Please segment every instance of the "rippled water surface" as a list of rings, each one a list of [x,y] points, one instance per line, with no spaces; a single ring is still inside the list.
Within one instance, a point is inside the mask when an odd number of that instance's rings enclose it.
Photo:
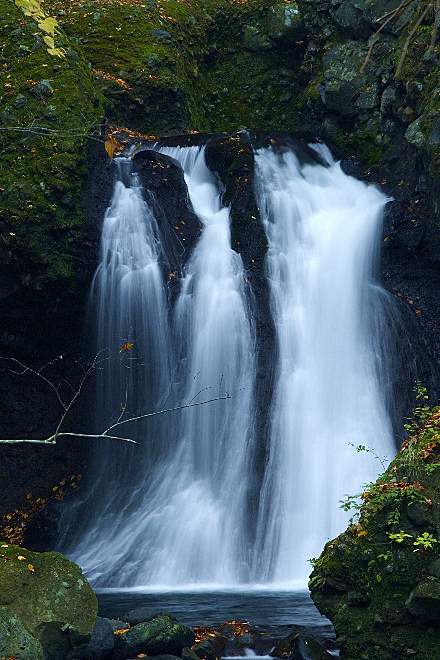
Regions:
[[[306,591],[295,592],[245,591],[232,590],[218,592],[206,591],[190,592],[192,591],[147,593],[139,591],[120,591],[112,590],[98,593],[101,616],[121,617],[130,610],[139,607],[151,607],[152,614],[159,611],[172,613],[183,623],[191,626],[204,624],[217,625],[233,619],[246,620],[279,638],[287,634],[293,629],[305,632],[323,640],[331,640],[334,636],[333,630],[327,619],[319,614]]]

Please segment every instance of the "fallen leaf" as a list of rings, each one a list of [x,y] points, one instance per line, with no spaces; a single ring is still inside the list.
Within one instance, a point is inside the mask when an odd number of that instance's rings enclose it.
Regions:
[[[33,573],[35,572],[35,569],[33,565],[29,563],[27,566],[28,570]]]
[[[133,350],[134,346],[134,342],[125,342],[125,343],[121,345],[119,352],[124,352]]]
[[[110,136],[106,141],[104,146],[107,154],[109,156],[110,160],[112,160],[116,152],[120,146],[119,142],[112,136]]]

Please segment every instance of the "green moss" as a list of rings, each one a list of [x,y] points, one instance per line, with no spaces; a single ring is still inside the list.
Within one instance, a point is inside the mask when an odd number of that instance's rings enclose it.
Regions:
[[[440,640],[440,630],[432,627],[430,622],[413,616],[407,606],[409,595],[417,585],[430,579],[433,562],[440,557],[440,514],[440,420],[440,408],[430,410],[424,406],[410,429],[412,434],[386,472],[362,494],[359,520],[349,527],[346,532],[327,544],[320,558],[315,561],[310,583],[313,598],[322,612],[331,618],[339,635],[343,636],[342,645],[345,657],[390,660],[405,657],[409,648],[415,650],[415,656],[424,660],[435,658]],[[420,541],[424,534],[434,540],[425,549]],[[361,594],[361,607],[353,594]]]
[[[0,33],[3,46],[3,64],[0,74],[3,91],[0,125],[2,130],[2,157],[0,163],[2,187],[0,199],[0,253],[3,265],[16,271],[23,282],[40,288],[47,279],[70,279],[77,272],[70,244],[78,241],[84,224],[84,214],[81,207],[82,189],[86,175],[87,136],[100,123],[102,110],[101,97],[96,91],[88,64],[71,48],[71,42],[61,33],[57,42],[67,50],[67,58],[61,59],[48,54],[36,23],[17,9],[11,0],[0,0]]]
[[[243,34],[248,24],[261,25],[263,30],[267,29],[267,9],[274,4],[273,0],[252,0],[237,4],[221,0],[206,2],[195,0],[184,4],[171,0],[163,0],[152,5],[101,3],[98,10],[95,3],[87,2],[66,7],[57,0],[46,0],[46,5],[53,14],[62,7],[64,13],[59,17],[67,34],[81,46],[94,71],[108,101],[107,111],[112,121],[149,133],[164,134],[194,130],[205,131],[234,130],[243,126],[277,129],[291,125],[289,103],[294,91],[285,92],[293,83],[296,58],[287,57],[283,50],[255,54],[243,48]],[[279,112],[274,112],[274,100],[282,95]]]
[[[61,639],[65,633],[76,638],[89,636],[94,627],[97,614],[97,600],[93,591],[84,577],[79,567],[58,553],[37,553],[6,544],[0,544],[0,606],[9,608],[18,618],[29,633],[45,645],[45,636],[49,627],[53,635],[56,628]]]

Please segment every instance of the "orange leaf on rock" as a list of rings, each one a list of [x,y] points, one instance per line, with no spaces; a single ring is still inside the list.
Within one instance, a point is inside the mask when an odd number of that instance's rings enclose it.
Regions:
[[[107,154],[109,157],[111,161],[119,148],[120,147],[119,143],[113,136],[109,136],[106,141],[104,146]]]

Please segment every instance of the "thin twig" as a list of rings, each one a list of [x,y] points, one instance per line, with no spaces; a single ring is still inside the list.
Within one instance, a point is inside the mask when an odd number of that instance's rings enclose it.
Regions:
[[[399,10],[404,8],[408,5],[412,3],[414,0],[404,0],[404,2],[396,8],[388,12],[376,20],[375,22],[378,23],[387,18],[391,15],[393,19],[397,14]]]
[[[371,40],[371,44],[368,51],[365,59],[360,69],[360,73],[364,72],[369,61],[374,48],[378,40],[376,39],[386,26],[398,15],[400,11],[404,9],[412,0],[403,0],[403,2],[394,10],[376,21],[379,22],[387,17],[385,21],[376,32],[372,35]]]
[[[200,402],[186,404],[148,413],[117,422],[112,425],[102,433],[92,434],[86,434],[82,433],[57,431],[51,436],[46,439],[0,439],[0,444],[27,444],[50,445],[56,445],[58,438],[65,437],[74,437],[94,439],[109,439],[118,440],[134,444],[138,444],[135,440],[128,438],[113,435],[109,435],[109,431],[124,424],[137,421],[148,418],[204,405],[219,401],[232,399],[232,395],[227,395]],[[58,426],[60,428],[61,421]]]
[[[59,438],[64,437],[73,437],[95,439],[102,438],[137,444],[133,439],[115,435],[111,432],[124,424],[135,422],[145,419],[216,402],[233,398],[230,393],[203,401],[194,401],[200,394],[212,388],[208,387],[201,389],[188,403],[123,419],[127,412],[128,398],[128,383],[125,392],[125,399],[117,420],[102,433],[91,434],[63,431],[62,427],[68,415],[82,393],[86,381],[93,372],[100,368],[102,363],[110,358],[104,350],[96,354],[86,369],[81,365],[83,373],[78,386],[69,402],[65,403],[60,396],[58,387],[47,377],[41,372],[63,356],[59,356],[46,364],[38,370],[34,369],[14,358],[6,358],[0,357],[1,360],[10,361],[19,366],[21,371],[11,371],[16,374],[22,376],[28,373],[36,376],[45,382],[55,393],[62,407],[63,411],[54,433],[46,439],[22,438],[16,439],[0,438],[0,444],[16,445],[21,444],[50,445],[56,445]]]
[[[409,33],[404,45],[399,63],[395,74],[395,78],[398,79],[402,70],[404,62],[406,58],[407,52],[412,39],[416,32],[418,28],[428,13],[433,7],[432,3],[428,3],[424,10],[420,15],[411,31]]]
[[[17,375],[22,376],[28,372],[38,377],[44,381],[56,394],[57,398],[64,410],[66,410],[67,406],[59,394],[59,390],[52,381],[45,376],[41,373],[42,369],[46,368],[50,363],[48,363],[39,370],[35,370],[14,358],[8,358],[0,357],[1,360],[8,361],[12,362],[18,365],[22,368],[21,372],[11,370],[11,372]]]
[[[101,435],[107,437],[107,433],[117,427],[125,424],[156,416],[158,416],[186,409],[224,400],[228,400],[232,398],[232,395],[227,395],[200,402],[190,403],[166,409],[147,413],[126,419],[115,423],[109,427]]]
[[[87,133],[77,133],[66,131],[59,131],[54,129],[50,129],[45,127],[0,127],[0,131],[7,132],[20,132],[33,135],[40,136],[58,136],[81,137],[95,141],[103,145],[105,141],[101,138],[96,138],[93,134]]]
[[[431,39],[430,45],[427,50],[425,56],[428,60],[432,55],[436,45],[438,34],[439,27],[440,23],[440,0],[436,0],[434,10],[434,21],[432,30]]]
[[[77,389],[72,398],[65,408],[63,415],[61,417],[54,434],[55,441],[56,441],[62,426],[67,416],[78,399],[82,392],[84,386],[87,380],[90,375],[96,368],[98,364],[98,358],[106,351],[102,351],[93,358],[92,362],[86,370],[81,380]]]

